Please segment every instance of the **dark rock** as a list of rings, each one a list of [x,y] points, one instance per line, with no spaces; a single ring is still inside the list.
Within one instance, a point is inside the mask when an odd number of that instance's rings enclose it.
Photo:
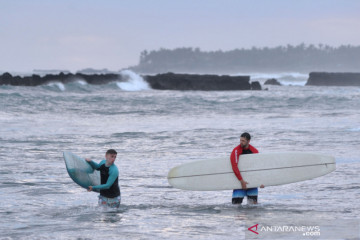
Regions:
[[[261,85],[258,81],[253,81],[255,82],[251,82],[251,90],[262,90]]]
[[[12,77],[12,75],[10,73],[6,72],[2,75],[2,78],[7,79],[13,78]]]
[[[341,73],[321,72],[310,72],[308,80],[306,84],[308,86],[360,86],[360,73]]]
[[[281,84],[277,79],[273,78],[271,79],[269,79],[265,81],[264,85],[276,85],[281,86]]]
[[[122,80],[122,76],[118,74],[95,74],[91,75],[79,73],[78,72],[75,76],[76,79],[81,79],[85,81],[90,84],[95,84],[99,85],[102,84],[106,84],[110,82]]]
[[[209,75],[187,74],[181,74],[168,73],[164,74],[160,74],[153,76],[144,76],[145,79],[153,89],[164,90],[195,90],[212,91],[235,90],[251,90],[251,86],[249,82],[250,78],[249,76],[229,76],[225,75],[221,76],[217,75]]]
[[[27,86],[25,85],[24,85],[21,77],[17,76],[13,77],[10,79],[10,85],[17,86]]]
[[[2,75],[0,75],[0,85],[10,85],[11,79],[12,79],[12,75],[9,73],[7,72]]]

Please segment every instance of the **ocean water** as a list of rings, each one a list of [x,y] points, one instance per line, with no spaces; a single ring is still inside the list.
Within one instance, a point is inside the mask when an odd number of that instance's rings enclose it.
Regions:
[[[128,72],[128,81],[101,85],[89,85],[82,81],[66,84],[56,83],[35,87],[0,86],[0,239],[249,239],[256,236],[247,229],[255,224],[266,221],[276,225],[303,225],[311,221],[311,225],[322,225],[322,236],[327,234],[328,228],[335,228],[339,223],[344,225],[337,236],[333,235],[326,239],[359,239],[359,233],[345,235],[359,227],[360,200],[360,87],[316,87],[304,86],[307,77],[302,74],[280,73],[276,75],[285,86],[266,86],[267,91],[239,91],[213,92],[191,91],[152,91],[141,78],[134,73]],[[166,177],[170,168],[183,163],[199,160],[229,156],[230,152],[239,142],[239,135],[245,131],[251,132],[253,138],[251,142],[261,152],[298,151],[322,153],[335,156],[337,163],[337,170],[325,176],[308,181],[273,187],[267,187],[259,190],[259,204],[255,206],[245,203],[241,206],[232,206],[231,201],[231,191],[207,192],[183,191],[170,187]],[[100,161],[109,147],[118,150],[116,164],[120,171],[119,181],[122,194],[122,203],[119,209],[102,209],[97,206],[97,194],[78,187],[68,176],[62,156],[62,151],[71,151],[81,156]],[[277,233],[275,239],[324,239],[318,236],[300,236],[295,233]],[[255,74],[251,78],[261,82],[270,76]]]

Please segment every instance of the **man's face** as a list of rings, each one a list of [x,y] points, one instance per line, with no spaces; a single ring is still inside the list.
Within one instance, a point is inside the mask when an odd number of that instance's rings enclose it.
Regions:
[[[248,140],[244,137],[240,137],[240,144],[242,148],[247,148],[249,145],[250,140]]]
[[[114,162],[117,156],[116,154],[106,154],[105,157],[106,157],[106,161],[108,165],[112,165]]]

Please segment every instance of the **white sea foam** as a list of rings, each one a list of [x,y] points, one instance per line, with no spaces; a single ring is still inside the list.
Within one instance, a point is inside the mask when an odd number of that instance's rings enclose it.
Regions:
[[[291,86],[305,86],[305,85],[307,81],[293,81],[279,80],[279,81],[282,85]]]
[[[88,84],[86,81],[82,80],[77,80],[76,83],[80,85],[84,86]]]
[[[119,73],[127,80],[123,82],[117,82],[117,86],[121,89],[125,91],[138,91],[147,90],[151,89],[148,84],[141,76],[137,74],[132,71],[128,70],[124,70]]]
[[[65,91],[66,89],[64,84],[60,82],[51,82],[47,84],[48,86],[52,87],[56,87],[61,91]]]

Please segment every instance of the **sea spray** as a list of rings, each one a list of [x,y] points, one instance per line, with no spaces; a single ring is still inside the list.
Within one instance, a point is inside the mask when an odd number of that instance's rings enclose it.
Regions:
[[[137,74],[132,71],[128,70],[124,70],[119,73],[123,76],[122,77],[127,81],[121,82],[117,82],[117,86],[121,89],[125,91],[134,91],[149,90],[150,88],[148,84],[141,76]]]

